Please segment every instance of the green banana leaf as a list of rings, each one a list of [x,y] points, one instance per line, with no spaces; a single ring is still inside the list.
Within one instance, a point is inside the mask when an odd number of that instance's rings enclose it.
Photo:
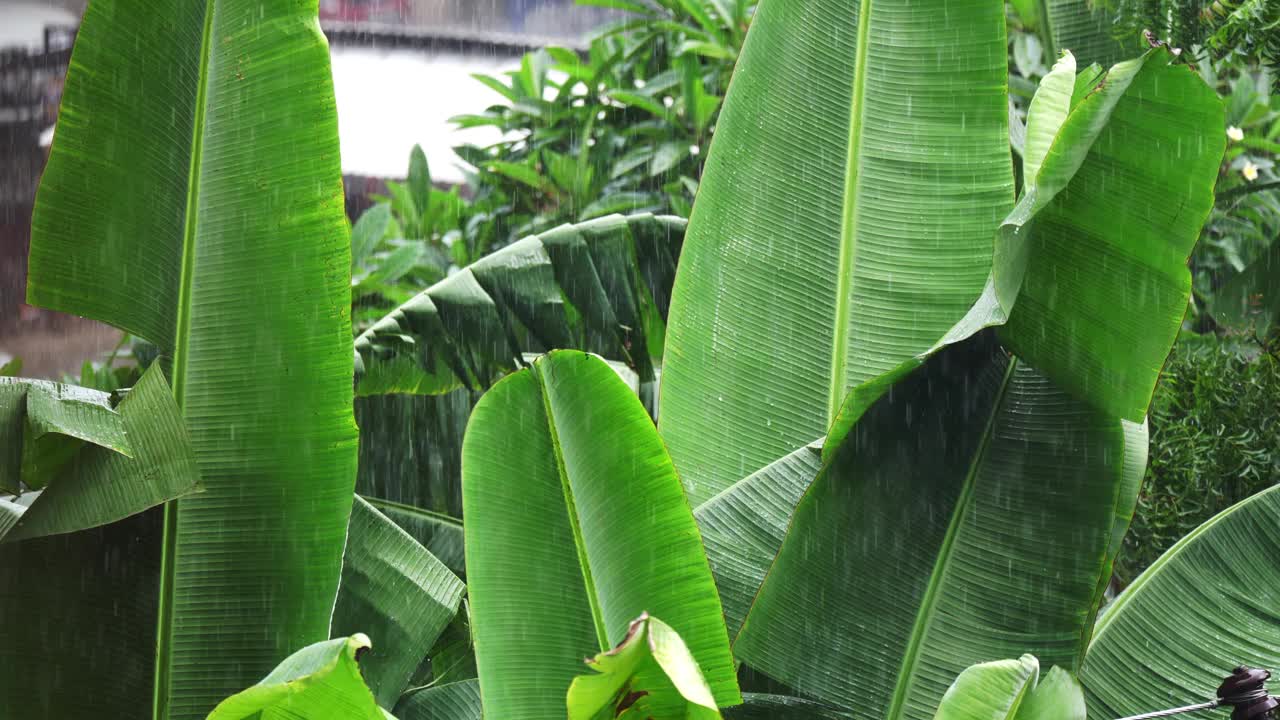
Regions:
[[[1164,554],[1110,605],[1096,626],[1080,677],[1085,687],[1090,717],[1114,718],[1213,700],[1217,686],[1238,664],[1275,670],[1280,667],[1280,599],[1276,549],[1280,544],[1280,488],[1273,488],[1239,503],[1206,522]]]
[[[384,720],[389,716],[379,708],[362,677],[358,658],[371,647],[369,638],[361,634],[313,644],[291,655],[259,683],[219,703],[206,720],[289,720],[293,718],[305,718],[309,720]]]
[[[5,449],[25,452],[27,444],[49,439],[68,444],[69,453],[53,466],[39,472],[51,479],[12,527],[0,530],[0,538],[6,542],[87,529],[114,522],[198,490],[199,476],[190,440],[178,408],[158,365],[152,365],[115,408],[111,408],[107,394],[43,381],[0,379],[0,435],[21,440],[7,443]],[[0,466],[0,473],[13,478],[18,468]],[[39,431],[50,433],[32,439]],[[112,441],[112,445],[99,445],[104,440]]]
[[[735,657],[805,696],[848,710],[890,720],[928,720],[953,678],[972,663],[1027,650],[1066,668],[1078,667],[1145,469],[1146,428],[1109,417],[1066,394],[1025,363],[1007,356],[989,331],[939,352],[868,407],[845,435],[827,438],[828,460],[798,504],[786,536],[734,644]]]
[[[1223,104],[1192,68],[1169,64],[1174,56],[1160,47],[1137,59],[1114,65],[1098,85],[1071,108],[1035,177],[1027,177],[1027,191],[999,229],[994,260],[993,289],[1008,317],[999,334],[1009,349],[1047,374],[1067,390],[1108,412],[1138,423],[1145,417],[1158,376],[1185,315],[1192,283],[1186,262],[1214,203],[1214,186],[1225,145]]]
[[[397,704],[394,713],[399,720],[482,720],[482,710],[479,681],[473,679],[412,690],[404,695]]]
[[[356,491],[382,513],[397,523],[460,577],[465,575],[462,520],[461,463],[463,435],[473,407],[483,393],[462,388],[440,395],[376,395],[356,398],[355,409],[361,437]],[[610,361],[610,366],[633,387],[637,376],[621,363]],[[526,353],[521,360],[527,364],[532,358]]]
[[[989,0],[851,3],[846,0],[764,0],[757,10],[715,133],[677,275],[664,360],[661,417],[663,434],[695,504],[824,434],[849,389],[932,347],[969,309],[982,292],[989,272],[994,229],[1014,204],[1014,181],[1008,129],[1005,5]]]
[[[1051,60],[1069,51],[1084,63],[1097,63],[1107,66],[1138,55],[1143,51],[1140,37],[1118,38],[1114,36],[1115,20],[1106,3],[1098,0],[1039,0],[1040,20],[1036,29]]]
[[[1085,720],[1085,706],[1083,693],[1077,681],[1059,667],[1054,667],[1041,678],[1037,659],[1031,655],[1024,655],[1018,660],[1003,660],[978,664],[963,671],[945,694],[935,716],[935,720]]]
[[[463,481],[468,587],[479,676],[487,715],[512,720],[561,716],[565,710],[565,693],[581,669],[581,658],[612,648],[624,640],[630,621],[645,611],[664,618],[685,641],[720,706],[741,703],[720,603],[695,522],[678,477],[649,417],[633,393],[602,360],[579,351],[557,351],[499,382],[483,397],[473,413],[463,447]]]
[[[332,635],[341,636],[362,632],[377,640],[378,645],[367,651],[362,659],[362,675],[381,706],[392,707],[406,687],[413,673],[456,613],[465,588],[462,582],[446,567],[407,533],[363,499],[356,497],[351,516],[341,582],[332,622]]]
[[[163,520],[163,509],[156,508],[111,524],[78,532],[30,539],[0,546],[0,665],[0,718],[118,718],[122,720],[151,720],[149,696],[153,688]]]
[[[786,535],[795,508],[823,466],[820,440],[780,459],[726,489],[698,507],[695,514],[722,601],[730,637],[737,635],[756,595]]]
[[[461,482],[461,450],[464,431],[473,406],[481,394],[464,388],[440,395],[382,395],[356,398],[355,411],[361,439],[356,490],[372,505],[403,528],[455,573],[461,576],[464,570]]]
[[[626,637],[617,647],[600,653],[586,662],[595,673],[576,677],[570,686],[566,700],[569,720],[680,718],[687,720],[717,720],[721,717],[706,681],[680,635],[660,620],[646,614],[631,623]]]
[[[574,225],[566,225],[523,240],[482,259],[420,293],[378,321],[356,339],[358,395],[397,393],[439,394],[460,388],[485,389],[505,373],[520,367],[523,351],[576,348],[627,361],[645,381],[653,380],[652,356],[660,356],[671,285],[683,238],[684,221],[679,218],[644,214],[625,217],[614,215]]]
[[[137,696],[134,710],[168,720],[203,718],[217,701],[259,679],[296,648],[325,638],[337,589],[355,471],[356,433],[351,411],[350,244],[344,210],[336,119],[327,47],[319,28],[316,0],[213,0],[173,3],[120,0],[89,6],[77,35],[54,141],[34,210],[27,294],[31,304],[105,321],[159,346],[190,434],[205,491],[167,507],[154,688]],[[100,689],[63,675],[61,692],[95,695]]]
[[[1028,108],[1026,135],[1023,152],[1023,177],[1032,182],[1038,176],[1040,167],[1071,110],[1077,77],[1075,57],[1067,51],[1056,63],[1051,71],[1041,82]],[[1087,92],[1091,87],[1082,89]]]

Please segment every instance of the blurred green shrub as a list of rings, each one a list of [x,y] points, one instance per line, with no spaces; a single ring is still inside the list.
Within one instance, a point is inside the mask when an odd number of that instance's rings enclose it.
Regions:
[[[1126,585],[1175,542],[1218,512],[1243,499],[1280,482],[1280,360],[1255,348],[1210,336],[1187,336],[1179,341],[1164,370],[1150,413],[1151,432],[1150,461],[1134,520],[1116,564],[1116,576]]]

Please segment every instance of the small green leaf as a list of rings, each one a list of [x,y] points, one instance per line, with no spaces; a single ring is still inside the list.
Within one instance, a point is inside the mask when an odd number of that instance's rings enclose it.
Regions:
[[[352,636],[313,644],[291,655],[259,683],[219,703],[206,720],[244,720],[266,718],[305,718],[309,720],[384,720],[388,717],[378,706],[363,679],[357,661],[358,655],[372,646],[369,638],[361,633]]]
[[[694,720],[720,717],[710,690],[696,662],[680,637],[671,627],[645,614],[630,624],[626,638],[614,649],[599,654],[587,663],[597,674],[579,676],[571,683],[567,699],[569,720],[594,720],[602,711],[610,710],[606,717]]]

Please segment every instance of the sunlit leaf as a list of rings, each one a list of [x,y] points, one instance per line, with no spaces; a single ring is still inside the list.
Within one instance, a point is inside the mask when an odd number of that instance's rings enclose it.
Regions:
[[[594,673],[576,677],[570,686],[566,700],[569,720],[595,720],[600,717],[633,719],[650,718],[668,718],[683,720],[714,720],[721,717],[700,669],[679,635],[670,626],[646,614],[631,623],[627,635],[617,647],[600,653],[586,663]]]
[[[262,720],[300,718],[311,720],[384,720],[387,716],[377,705],[371,692],[365,684],[357,661],[358,656],[369,649],[370,641],[366,636],[359,634],[311,645],[289,656],[274,670],[257,684],[221,702],[209,715],[207,720]]]

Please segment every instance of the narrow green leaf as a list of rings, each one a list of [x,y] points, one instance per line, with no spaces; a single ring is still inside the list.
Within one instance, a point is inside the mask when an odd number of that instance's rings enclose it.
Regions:
[[[1043,78],[1028,110],[1025,148],[1023,154],[1023,172],[1026,184],[1033,184],[1043,161],[1072,107],[1072,98],[1076,77],[1076,61],[1070,52],[1065,52],[1048,75]]]
[[[362,265],[386,236],[387,230],[392,220],[390,205],[386,203],[379,203],[363,213],[352,228],[352,265],[353,269]]]
[[[694,519],[675,471],[644,407],[605,363],[580,351],[557,351],[537,361],[532,368],[509,376],[485,394],[473,413],[463,451],[467,575],[480,680],[487,714],[504,718],[543,718],[561,715],[570,681],[581,671],[581,658],[621,643],[631,619],[646,611],[663,617],[684,640],[702,670],[719,706],[740,703],[720,604]]]
[[[0,366],[0,377],[15,377],[21,374],[23,365],[23,360],[19,357],[15,357]]]
[[[369,637],[357,634],[347,638],[341,638],[311,645],[291,655],[259,683],[219,703],[206,720],[254,720],[267,717],[289,718],[294,717],[312,720],[383,720],[386,716],[378,707],[370,690],[366,687],[356,658],[370,647]]]
[[[1222,678],[1240,664],[1263,668],[1280,668],[1280,625],[1274,593],[1279,585],[1274,549],[1280,545],[1280,488],[1273,488],[1243,501],[1206,522],[1164,554],[1109,607],[1098,624],[1082,670],[1090,717],[1118,717],[1212,700]]]
[[[380,644],[364,653],[362,671],[370,689],[383,707],[392,707],[406,686],[412,674],[456,612],[465,587],[443,564],[403,530],[363,499],[357,497],[353,507],[344,559],[342,581],[333,615],[332,632],[337,637],[364,631]]]
[[[407,183],[415,206],[420,217],[427,217],[431,208],[432,181],[427,157],[420,145],[415,145],[410,155]]]
[[[985,0],[911,3],[767,0],[759,5],[716,128],[679,272],[667,347],[660,417],[665,438],[695,503],[701,503],[748,474],[824,435],[849,389],[932,347],[981,295],[990,266],[992,231],[1013,204],[1013,174],[1008,135],[1006,23],[1003,4]]]

